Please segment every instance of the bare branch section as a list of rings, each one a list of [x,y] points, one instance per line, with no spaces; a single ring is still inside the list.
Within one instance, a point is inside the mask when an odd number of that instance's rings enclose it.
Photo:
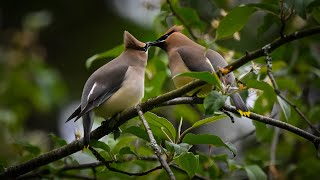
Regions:
[[[176,179],[175,176],[169,166],[166,160],[163,156],[162,150],[161,149],[157,143],[154,137],[150,127],[147,121],[144,116],[140,106],[138,105],[136,108],[139,116],[145,128],[147,133],[150,140],[151,146],[159,160],[161,164],[167,173],[170,179],[170,180],[174,180]]]
[[[129,176],[143,176],[148,174],[154,171],[162,168],[162,166],[158,166],[147,171],[138,173],[132,173],[124,171],[111,167],[109,163],[111,162],[106,161],[95,149],[90,146],[89,147],[89,148],[93,154],[97,159],[98,160],[104,164],[108,169],[109,170],[111,171],[120,173],[125,174]]]
[[[64,146],[43,154],[35,158],[15,166],[10,167],[6,168],[4,172],[0,174],[0,179],[8,177],[18,177],[26,173],[72,154],[82,149],[83,147],[82,140],[78,140],[80,141],[75,141]],[[154,98],[152,98],[141,104],[141,110],[145,112],[151,110],[157,106],[168,101],[181,96],[192,90],[205,84],[203,81],[197,80],[182,87]],[[112,119],[99,127],[91,133],[91,139],[95,139],[97,140],[110,133],[114,129],[137,115],[135,108],[132,108],[123,112],[119,115],[117,119]],[[319,33],[320,33],[320,27],[316,27],[310,29],[299,31],[284,37],[276,40],[270,44],[270,52],[271,52],[280,46],[289,42]],[[230,70],[230,72],[240,67],[248,62],[252,60],[264,56],[264,50],[260,49],[250,53],[231,64],[226,67]],[[300,129],[293,126],[296,130],[290,131],[297,134],[296,132],[303,137],[306,136],[306,139],[311,140],[318,148],[319,142],[319,138],[311,134],[301,130],[303,135],[301,135]],[[291,125],[287,126],[285,123],[281,125],[276,124],[271,124],[272,121],[260,121],[262,122],[276,126],[285,129],[290,129]]]
[[[284,129],[293,133],[312,142],[316,146],[317,150],[320,143],[320,137],[318,137],[308,132],[289,124],[276,119],[271,118],[267,117],[251,112],[249,118],[260,122]],[[188,97],[182,97],[180,98],[174,99],[163,104],[163,106],[173,105],[184,104],[196,104],[196,103],[200,104],[204,103],[202,98]],[[226,105],[222,108],[230,112],[237,114],[239,114],[235,107],[227,105]]]
[[[300,31],[298,31],[283,37],[284,38],[279,38],[274,41],[271,43],[263,47],[269,46],[270,47],[269,52],[270,53],[282,45],[298,39],[304,38],[304,37],[313,35],[318,34],[320,33],[320,26],[319,26],[317,27],[316,27]],[[246,53],[246,55],[237,60],[233,63],[230,64],[226,67],[224,68],[230,70],[230,72],[235,70],[237,69],[248,62],[252,61],[254,59],[264,56],[264,49],[262,48],[255,51]]]

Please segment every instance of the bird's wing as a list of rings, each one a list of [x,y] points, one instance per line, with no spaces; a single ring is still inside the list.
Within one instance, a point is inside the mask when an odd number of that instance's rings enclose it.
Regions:
[[[78,107],[76,110],[68,119],[69,120],[76,117],[76,120],[88,112],[97,107],[110,98],[117,90],[121,88],[123,82],[127,71],[129,66],[127,65],[121,65],[119,64],[115,66],[104,66],[99,69],[90,76],[85,85],[81,101],[80,110]]]
[[[206,56],[209,60],[213,67],[215,71],[220,70],[217,68],[223,68],[228,65],[224,58],[218,53],[216,51],[209,49],[206,52]],[[233,84],[235,80],[235,77],[233,73],[231,72],[223,77],[224,82],[227,84]]]
[[[215,70],[219,70],[218,69],[217,67],[221,67],[222,68],[228,65],[224,58],[218,53],[216,51],[209,49],[204,53],[206,53],[205,55],[209,60]]]
[[[190,71],[201,72],[206,71],[211,72],[213,71],[213,67],[212,67],[210,62],[206,56],[205,55],[205,49],[200,48],[196,48],[189,46],[183,46],[179,48],[178,47],[177,51],[186,66]]]

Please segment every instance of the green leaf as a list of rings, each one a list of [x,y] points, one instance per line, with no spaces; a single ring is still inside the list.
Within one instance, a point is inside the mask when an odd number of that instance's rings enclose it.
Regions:
[[[246,4],[246,6],[251,7],[255,7],[259,9],[264,10],[271,13],[272,14],[278,16],[280,10],[278,5],[277,4],[265,3],[254,3],[250,4]]]
[[[166,119],[162,117],[160,117],[153,113],[149,112],[148,112],[144,114],[144,115],[151,127],[152,124],[153,126],[158,128],[164,132],[170,139],[170,140],[174,140],[176,136],[176,131],[174,127],[171,122]]]
[[[234,8],[231,12],[228,13],[226,17],[224,17],[220,23],[217,30],[217,39],[220,39],[228,37],[234,34],[235,32],[240,31],[247,22],[251,14],[255,12],[257,10],[253,7],[243,6],[242,7],[238,7]]]
[[[203,29],[205,25],[201,20],[198,15],[196,11],[192,8],[178,7],[180,8],[175,8],[176,13],[183,19],[187,26],[190,26],[194,28],[198,28],[203,30],[205,29]],[[179,18],[178,20],[180,21]]]
[[[165,143],[166,147],[169,151],[174,152],[177,154],[175,155],[180,155],[180,154],[188,152],[189,150],[192,146],[192,145],[185,143],[176,144],[168,141],[165,141]]]
[[[236,156],[237,152],[236,148],[230,143],[224,143],[218,136],[209,134],[193,134],[189,133],[184,137],[182,142],[187,143],[192,145],[201,144],[208,144],[213,145],[219,147],[225,147],[230,150],[233,154],[233,156]]]
[[[186,171],[190,178],[192,178],[195,174],[197,171],[199,167],[199,155],[194,155],[193,153],[189,152],[182,154],[177,158],[176,157],[175,161],[178,165],[180,167],[184,170]]]
[[[220,115],[218,115],[209,117],[201,120],[194,123],[191,128],[194,129],[192,128],[196,128],[203,125],[217,121],[222,119],[226,117],[228,117],[224,114]]]
[[[248,88],[252,88],[259,89],[263,91],[268,95],[270,99],[275,100],[276,96],[274,92],[274,89],[267,83],[263,81],[260,81],[253,79],[247,82],[247,86]]]
[[[249,180],[267,180],[267,177],[265,173],[259,166],[255,165],[248,165],[250,166],[245,166],[244,168],[247,173]]]
[[[282,110],[287,121],[289,120],[291,114],[291,110],[290,105],[281,98],[278,96],[277,95],[277,99],[280,106]]]
[[[127,154],[131,154],[136,156],[136,154],[132,151],[131,151],[130,147],[124,147],[120,149],[119,154],[122,155]]]
[[[66,145],[67,143],[65,140],[59,137],[52,133],[49,134],[49,135],[51,139],[57,147],[60,147]]]
[[[218,90],[220,90],[222,89],[221,84],[221,82],[219,78],[216,73],[204,72],[184,72],[186,73],[182,73],[178,74],[172,78],[183,76],[191,77],[193,78],[202,80],[217,87]]]
[[[128,128],[123,130],[124,133],[129,133],[134,135],[147,141],[150,141],[149,136],[148,138],[147,132],[143,129],[139,127],[135,126],[132,126]]]
[[[109,57],[115,57],[119,56],[124,49],[124,46],[123,45],[119,45],[107,51],[102,53],[96,54],[92,56],[86,60],[86,66],[88,69],[95,60],[106,58]]]
[[[227,98],[227,96],[225,95],[223,95],[216,91],[211,91],[209,95],[206,97],[205,97],[203,105],[204,105],[205,110],[205,114],[207,115],[211,115],[215,113],[217,111],[222,107],[223,107]]]
[[[110,148],[106,143],[99,141],[95,140],[91,140],[90,143],[91,146],[95,148],[99,148],[108,152],[109,154],[110,152]]]

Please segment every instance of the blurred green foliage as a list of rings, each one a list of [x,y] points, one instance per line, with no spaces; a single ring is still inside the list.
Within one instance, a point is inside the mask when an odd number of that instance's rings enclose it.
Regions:
[[[271,164],[270,155],[272,141],[274,137],[274,128],[258,122],[254,122],[256,136],[243,146],[240,162],[232,156],[238,153],[234,145],[215,135],[209,134],[192,134],[190,131],[226,117],[216,112],[224,103],[227,97],[219,79],[214,75],[203,73],[183,75],[201,79],[216,85],[218,91],[214,91],[207,97],[203,106],[178,105],[173,107],[161,107],[145,114],[157,141],[172,163],[178,167],[172,167],[177,179],[185,179],[203,177],[210,179],[265,179],[269,178],[290,179],[316,179],[320,168],[320,163],[316,157],[317,153],[311,143],[289,132],[281,131],[277,146],[275,164]],[[66,101],[66,81],[50,64],[46,63],[46,55],[44,47],[38,42],[39,32],[43,26],[51,26],[42,21],[48,21],[49,15],[40,13],[26,18],[21,29],[12,33],[0,45],[0,128],[1,151],[0,158],[0,173],[6,167],[30,159],[51,148],[57,148],[67,143],[56,135],[50,134],[50,141],[46,135],[28,129],[27,120],[37,114],[53,112]],[[220,53],[230,62],[245,55],[247,51],[257,50],[279,37],[281,33],[286,34],[319,25],[320,13],[320,2],[315,0],[302,1],[296,0],[286,0],[281,3],[276,0],[262,0],[257,3],[240,5],[237,1],[213,1],[171,0],[162,2],[160,14],[154,20],[152,35],[148,34],[151,39],[143,39],[149,41],[159,38],[172,24],[181,24],[185,26],[184,33],[199,43]],[[282,94],[297,106],[310,120],[315,126],[319,127],[320,99],[319,95],[320,85],[320,35],[301,39],[284,45],[271,53],[274,77]],[[125,171],[135,173],[146,171],[159,165],[158,161],[150,157],[154,156],[148,137],[140,121],[136,117],[122,126],[120,136],[108,135],[108,141],[93,141],[92,144],[106,160],[113,161],[110,166]],[[267,70],[264,57],[255,60],[254,64],[246,64],[234,73],[248,88],[242,92],[248,98],[248,89],[258,96],[251,111],[267,116],[271,116],[274,105],[279,103],[282,110],[278,118],[302,129],[310,130],[294,109],[276,95],[269,79],[266,74]],[[168,178],[164,170],[157,170],[145,176],[134,177],[110,171],[101,164],[95,168],[63,170],[63,167],[80,165],[74,155],[40,168],[43,178],[64,178],[66,174],[79,175],[87,177],[95,175],[96,179],[155,179]],[[144,100],[157,96],[174,89],[167,66],[167,56],[160,49],[150,49],[146,75]],[[87,68],[98,59],[113,58],[121,53],[123,46],[118,44],[109,50],[93,55],[86,61]],[[209,153],[204,153],[193,146],[204,143],[210,150],[222,147],[228,151]],[[82,152],[95,159],[87,149]],[[202,119],[204,112],[213,116]],[[47,142],[38,141],[43,137]]]

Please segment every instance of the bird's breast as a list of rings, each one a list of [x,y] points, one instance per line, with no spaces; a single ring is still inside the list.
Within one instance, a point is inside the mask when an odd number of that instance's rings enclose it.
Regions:
[[[105,118],[106,119],[111,117],[117,113],[127,109],[134,106],[139,103],[139,102],[144,95],[144,68],[130,66],[127,71],[123,82],[121,86],[118,91],[117,91],[106,101],[99,106],[95,111],[96,114]]]

